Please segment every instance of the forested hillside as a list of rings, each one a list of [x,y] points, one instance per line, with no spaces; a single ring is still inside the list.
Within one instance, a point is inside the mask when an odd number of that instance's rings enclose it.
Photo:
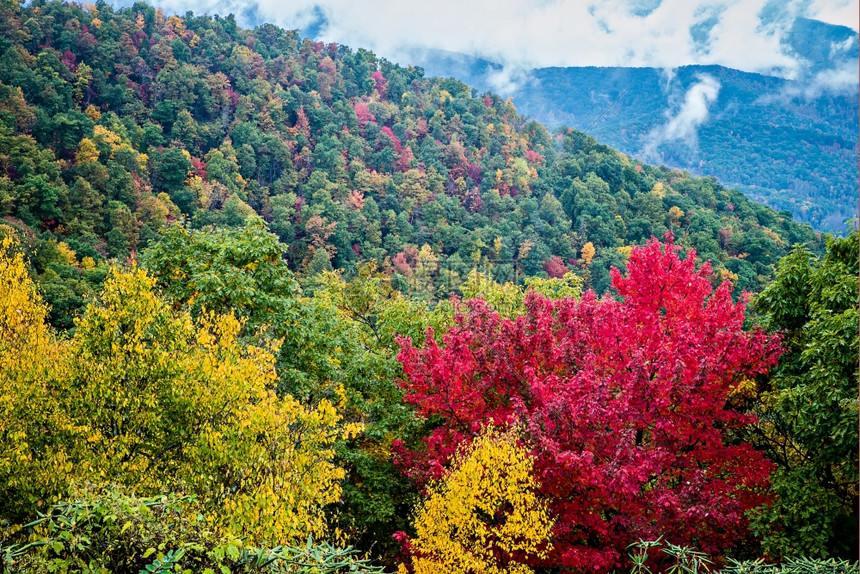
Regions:
[[[512,103],[453,80],[425,79],[420,68],[402,68],[361,49],[317,43],[269,25],[242,30],[232,17],[169,16],[143,2],[117,11],[106,4],[0,3],[0,558],[4,572],[531,573],[701,571],[706,564],[729,573],[857,572],[857,509],[857,231],[835,240],[715,182],[632,160],[576,130],[550,130],[517,114]]]
[[[357,261],[373,260],[395,277],[398,288],[429,299],[451,294],[474,267],[503,280],[573,271],[601,293],[609,286],[609,267],[623,266],[628,247],[672,230],[681,245],[691,246],[744,289],[757,290],[771,277],[773,263],[795,243],[820,244],[809,228],[719,185],[716,181],[640,164],[576,131],[549,132],[541,125],[521,119],[512,105],[491,94],[480,95],[459,81],[423,79],[421,69],[397,67],[365,50],[315,43],[270,25],[242,31],[231,18],[169,17],[144,4],[115,13],[108,5],[86,8],[39,1],[24,7],[4,5],[0,87],[3,92],[0,206],[8,222],[44,239],[55,238],[95,264],[114,257],[122,260],[149,244],[165,222],[187,217],[193,225],[238,225],[258,213],[287,246],[289,266],[302,274],[329,268],[351,269]],[[56,315],[79,304],[86,285],[49,276],[45,293]],[[40,274],[53,255],[35,257]]]
[[[810,69],[808,75],[792,80],[715,66],[693,65],[672,69],[605,67],[552,67],[520,72],[505,96],[512,96],[522,113],[549,126],[567,125],[587,131],[601,141],[632,156],[655,164],[688,169],[692,174],[714,176],[729,187],[739,187],[752,199],[785,211],[823,231],[842,232],[846,221],[857,216],[858,115],[857,86],[833,86],[834,77],[844,80],[857,70],[857,34],[846,28],[800,19],[791,34],[795,52]],[[433,75],[455,77],[480,88],[489,88],[502,72],[502,65],[464,55],[431,50],[417,54],[413,60]],[[706,102],[700,92],[693,101],[696,107],[683,112],[686,97],[706,85],[712,98]],[[668,134],[665,127],[675,120],[675,130]]]

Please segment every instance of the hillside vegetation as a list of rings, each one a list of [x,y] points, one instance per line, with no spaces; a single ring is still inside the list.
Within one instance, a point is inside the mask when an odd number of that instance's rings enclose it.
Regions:
[[[518,115],[512,104],[453,80],[425,80],[420,69],[398,67],[365,51],[315,43],[269,25],[242,30],[231,17],[167,16],[142,2],[125,9],[38,1],[25,6],[6,2],[0,17],[0,296],[0,559],[4,572],[400,573],[519,574],[704,571],[857,573],[857,473],[858,233],[820,238],[811,228],[707,179],[639,163],[574,130],[551,131]]]
[[[170,17],[144,4],[116,12],[109,5],[85,8],[37,1],[24,7],[4,3],[0,44],[0,89],[5,95],[0,113],[0,212],[11,223],[43,241],[33,259],[56,321],[70,327],[70,318],[59,316],[79,306],[94,277],[84,282],[45,266],[58,258],[46,241],[60,241],[96,266],[107,258],[123,260],[148,245],[166,222],[188,218],[193,226],[238,225],[259,214],[286,245],[289,267],[303,274],[329,268],[350,269],[359,261],[372,260],[395,277],[397,288],[427,299],[446,298],[475,267],[503,282],[535,275],[561,276],[570,269],[601,293],[608,288],[610,266],[623,267],[628,247],[672,230],[680,245],[690,246],[742,289],[759,290],[772,275],[773,265],[796,242],[822,247],[809,227],[793,222],[788,213],[770,210],[711,180],[641,164],[571,129],[553,133],[519,116],[511,104],[452,80],[424,79],[419,68],[401,68],[360,49],[313,42],[267,24],[254,30],[241,30],[232,18]]]
[[[797,220],[811,223],[818,230],[840,233],[857,212],[858,106],[855,89],[834,88],[826,80],[839,75],[830,66],[840,70],[857,70],[856,32],[818,22],[816,26],[799,26],[793,34],[800,54],[820,76],[807,75],[794,81],[717,66],[693,65],[672,69],[605,67],[550,67],[521,72],[505,96],[512,96],[522,113],[549,126],[567,125],[586,131],[603,142],[644,161],[688,170],[695,175],[715,177],[726,186],[743,190],[749,198],[792,213]],[[460,54],[430,50],[414,58],[429,74],[457,78],[474,86],[488,88],[503,66]],[[703,102],[669,137],[664,129],[673,119],[681,117],[685,98],[703,79],[713,92],[713,101]],[[844,54],[829,54],[848,39],[855,47]]]

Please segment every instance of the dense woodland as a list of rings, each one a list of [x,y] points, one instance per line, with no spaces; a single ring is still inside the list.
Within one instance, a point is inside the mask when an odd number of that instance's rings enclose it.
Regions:
[[[573,129],[549,130],[518,115],[512,103],[453,80],[425,79],[420,68],[401,68],[364,50],[314,42],[270,25],[242,30],[232,17],[169,16],[141,2],[129,7],[10,1],[0,4],[0,541],[4,569],[13,572],[604,572],[707,565],[730,572],[771,572],[764,559],[800,573],[809,560],[857,558],[857,234],[830,239],[707,178],[642,164]],[[856,565],[832,563],[832,571],[856,571]]]

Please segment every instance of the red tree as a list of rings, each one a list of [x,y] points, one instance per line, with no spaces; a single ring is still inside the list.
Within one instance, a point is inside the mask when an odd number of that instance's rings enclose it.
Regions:
[[[569,270],[560,257],[556,256],[552,256],[549,260],[544,261],[543,266],[544,270],[550,278],[562,278]]]
[[[746,534],[745,511],[762,503],[772,465],[748,444],[728,441],[730,431],[753,421],[727,406],[733,388],[743,379],[768,371],[781,351],[778,340],[760,331],[743,332],[744,303],[733,303],[728,282],[713,291],[708,263],[697,271],[693,251],[682,260],[670,236],[665,246],[655,240],[631,252],[626,278],[613,271],[613,285],[619,297],[598,299],[591,291],[580,299],[549,300],[532,292],[526,299],[526,313],[513,320],[502,319],[481,300],[467,301],[440,347],[430,336],[424,348],[414,348],[409,339],[402,339],[400,356],[406,378],[402,383],[408,398],[423,416],[436,418],[441,424],[424,442],[424,449],[414,453],[399,447],[398,462],[419,481],[438,476],[459,443],[471,439],[489,419],[498,424],[523,423],[534,446],[538,479],[556,517],[554,552],[547,564],[606,571],[619,567],[627,545],[639,539],[664,535],[670,542],[693,544],[707,552],[720,552]]]

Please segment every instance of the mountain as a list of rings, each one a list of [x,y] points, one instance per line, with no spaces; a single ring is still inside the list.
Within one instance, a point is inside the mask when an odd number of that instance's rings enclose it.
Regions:
[[[759,290],[773,274],[773,264],[797,242],[821,250],[821,241],[809,228],[710,179],[639,162],[574,129],[550,130],[518,114],[511,103],[452,79],[425,78],[420,68],[398,66],[367,51],[313,41],[270,25],[242,30],[233,17],[168,16],[144,3],[125,8],[40,2],[26,5],[3,4],[0,23],[0,217],[32,240],[33,262],[57,324],[68,326],[107,261],[128,259],[159,237],[165,224],[185,218],[192,227],[239,225],[260,216],[287,246],[289,267],[306,276],[331,267],[350,270],[360,261],[374,260],[399,289],[430,301],[449,296],[476,267],[501,281],[521,281],[524,276],[576,274],[600,293],[609,288],[609,268],[624,266],[630,246],[672,232],[679,243],[712,260],[720,278],[732,278],[740,289]]]
[[[785,211],[821,230],[842,232],[846,220],[856,218],[858,207],[858,168],[857,34],[850,29],[798,18],[787,37],[787,49],[804,63],[800,77],[790,80],[715,66],[686,66],[675,69],[590,67],[546,68],[516,72],[513,78],[501,65],[460,54],[430,50],[416,53],[411,60],[424,68],[427,75],[458,78],[481,89],[501,88],[503,96],[511,96],[520,112],[549,126],[568,126],[588,132],[602,142],[641,160],[687,170],[699,176],[715,176],[725,185],[743,190],[748,197]]]

